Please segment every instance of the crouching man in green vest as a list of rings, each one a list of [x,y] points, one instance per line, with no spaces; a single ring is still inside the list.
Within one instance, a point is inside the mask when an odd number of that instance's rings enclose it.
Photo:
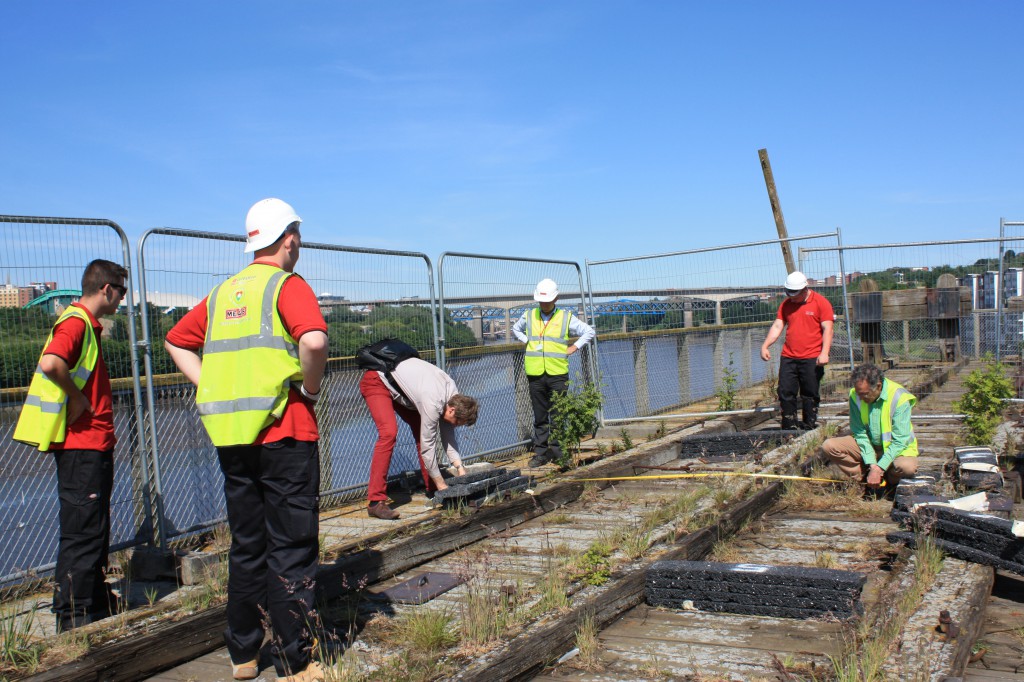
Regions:
[[[56,321],[41,353],[13,438],[53,454],[56,466],[60,534],[54,578],[55,586],[53,605],[58,632],[69,630],[111,615],[112,606],[105,579],[109,551],[110,507],[114,471],[113,452],[115,441],[111,384],[101,351],[102,327],[98,318],[115,313],[127,290],[125,283],[128,273],[124,267],[108,260],[93,260],[83,272],[81,299],[67,307]]]
[[[525,312],[512,328],[513,334],[525,344],[525,366],[534,418],[534,456],[528,464],[535,468],[561,458],[561,451],[551,437],[550,416],[553,394],[567,391],[569,366],[568,358],[595,337],[595,330],[575,316],[570,310],[556,307],[559,290],[556,282],[551,279],[543,279],[537,285],[533,296],[540,306]],[[574,344],[568,344],[569,335],[580,337]]]
[[[246,218],[247,252],[255,252],[252,264],[214,288],[205,300],[184,316],[167,335],[164,346],[185,377],[197,386],[196,407],[217,453],[223,474],[227,514],[232,536],[229,565],[226,641],[235,680],[255,679],[259,675],[258,656],[268,625],[272,630],[274,664],[279,681],[308,682],[325,679],[322,667],[311,659],[315,579],[318,565],[319,437],[314,405],[319,397],[327,356],[327,328],[312,288],[294,272],[301,246],[300,219],[289,204],[277,199],[263,199],[251,208]]]
[[[872,364],[863,364],[852,371],[849,414],[851,435],[827,439],[822,447],[833,463],[847,476],[865,484],[870,488],[878,488],[884,481],[891,491],[901,478],[915,476],[918,464],[918,446],[911,422],[911,410],[917,399],[901,385],[884,377],[882,370]]]

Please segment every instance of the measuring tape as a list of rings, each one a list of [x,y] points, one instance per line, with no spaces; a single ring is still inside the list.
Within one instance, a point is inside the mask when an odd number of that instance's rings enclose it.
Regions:
[[[637,480],[698,478],[718,476],[729,477],[743,477],[792,480],[829,483],[848,483],[846,480],[829,479],[789,475],[737,472],[702,472],[698,473],[687,473],[656,475],[641,475],[629,476],[573,479],[573,480],[585,482],[594,481],[614,481]]]

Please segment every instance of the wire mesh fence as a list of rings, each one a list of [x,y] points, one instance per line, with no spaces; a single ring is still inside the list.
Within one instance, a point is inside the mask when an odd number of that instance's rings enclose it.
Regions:
[[[587,319],[583,306],[583,281],[579,265],[574,262],[447,252],[441,255],[438,266],[439,296],[444,313],[472,330],[477,343],[472,347],[454,348],[445,331],[444,367],[463,392],[480,401],[480,415],[477,425],[459,437],[471,443],[467,451],[482,456],[527,446],[532,438],[533,419],[524,366],[524,345],[513,335],[512,328],[523,315],[537,306],[532,293],[541,279],[555,279],[559,288],[558,306],[569,309],[583,321]],[[590,348],[585,348],[569,357],[570,382],[591,381]]]
[[[5,279],[0,295],[0,459],[0,586],[52,572],[59,536],[57,486],[53,456],[11,440],[33,374],[51,328],[62,311],[81,296],[81,279],[87,264],[98,257],[118,263],[130,270],[130,254],[126,237],[115,223],[99,220],[0,216],[0,271]],[[111,539],[113,548],[122,548],[151,540],[145,482],[146,457],[139,428],[138,371],[135,353],[135,328],[128,314],[135,293],[129,291],[121,311],[103,320],[102,354],[111,378],[116,445],[114,453],[115,475],[111,506]]]
[[[316,292],[328,327],[330,358],[318,407],[324,507],[364,493],[376,431],[357,387],[362,374],[352,358],[356,348],[384,337],[401,337],[450,374],[463,392],[481,401],[478,425],[458,431],[465,461],[527,448],[532,434],[532,415],[524,370],[523,346],[510,331],[517,320],[536,305],[531,295],[538,280],[553,277],[561,287],[559,302],[598,329],[598,341],[570,358],[570,376],[575,382],[598,381],[603,389],[605,421],[775,403],[774,386],[781,341],[772,348],[772,361],[762,362],[759,348],[778,310],[787,269],[778,240],[587,263],[586,285],[575,262],[445,252],[439,262],[436,293],[430,259],[423,254],[318,244],[304,244],[297,270]],[[178,372],[162,347],[167,331],[215,286],[250,263],[241,236],[160,228],[139,240],[139,290],[130,292],[123,311],[105,320],[104,355],[113,380],[117,445],[112,538],[115,547],[180,538],[223,521],[225,512],[217,457],[195,410],[195,390]],[[1024,223],[1003,222],[1000,238],[907,244],[841,246],[838,232],[789,239],[814,290],[829,298],[837,317],[823,401],[845,400],[848,366],[864,359],[866,343],[875,343],[892,363],[932,363],[947,360],[945,342],[953,328],[960,356],[1020,356],[1024,333]],[[0,270],[7,281],[0,290],[0,435],[5,436],[0,461],[0,586],[51,569],[57,541],[57,504],[52,459],[10,440],[39,353],[59,310],[77,298],[82,269],[95,257],[130,265],[126,239],[116,224],[102,221],[0,216]],[[870,330],[858,321],[850,303],[869,277],[883,291],[923,291],[935,288],[942,274],[953,275],[970,303],[954,324],[930,315],[926,304],[881,318]],[[401,427],[391,470],[395,474],[419,469],[413,434]],[[138,380],[137,337],[146,350],[144,386]]]
[[[772,348],[772,359],[766,363],[760,357],[760,347],[784,297],[781,286],[788,274],[780,240],[629,258],[587,262],[589,302],[598,333],[597,352],[605,396],[604,422],[663,414],[718,396],[722,399],[709,408],[733,407],[735,393],[767,380],[777,371],[780,343]],[[834,302],[842,300],[839,259],[837,254],[831,260],[820,258],[807,273],[813,288]],[[786,239],[790,244],[838,245],[837,232]]]
[[[852,344],[848,364],[877,359],[865,355],[873,344],[885,362],[894,364],[929,363],[950,360],[947,348],[955,348],[959,357],[976,357],[988,353],[1001,357],[1011,354],[1019,356],[1022,337],[1019,311],[1006,310],[1007,303],[1024,294],[1024,252],[1019,260],[1016,254],[1024,250],[1024,236],[1008,235],[1003,239],[999,238],[833,247],[803,246],[799,252],[801,263],[812,263],[821,259],[832,260],[841,250],[848,295],[836,312],[851,319]],[[869,321],[862,321],[855,310],[846,310],[848,303],[879,290],[877,309]],[[951,285],[957,289],[956,304],[947,305],[931,291]]]
[[[426,359],[433,360],[437,349],[432,266],[427,256],[418,253],[355,248],[324,244],[304,244],[296,270],[316,292],[328,329],[329,359],[317,412],[320,435],[322,505],[328,506],[361,493],[365,488],[377,431],[357,387],[363,373],[352,359],[357,348],[385,337],[399,337],[417,348]],[[200,422],[195,406],[195,389],[178,372],[162,347],[166,334],[188,309],[202,301],[213,287],[247,266],[252,256],[243,253],[244,238],[226,234],[161,229],[149,231],[139,242],[139,259],[145,281],[147,329],[149,333],[153,382],[153,420],[165,533],[168,538],[209,527],[225,518],[222,483],[216,452]],[[391,466],[392,473],[419,469],[413,434],[401,429]],[[470,343],[470,331],[452,327],[453,343]]]

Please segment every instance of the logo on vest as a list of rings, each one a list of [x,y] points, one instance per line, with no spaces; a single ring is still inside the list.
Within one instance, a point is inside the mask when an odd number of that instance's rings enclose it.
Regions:
[[[244,296],[244,290],[240,289],[234,292],[233,297],[236,304],[240,304]]]
[[[240,308],[228,309],[225,312],[225,319],[240,319],[246,317],[247,313],[247,307],[244,306]]]

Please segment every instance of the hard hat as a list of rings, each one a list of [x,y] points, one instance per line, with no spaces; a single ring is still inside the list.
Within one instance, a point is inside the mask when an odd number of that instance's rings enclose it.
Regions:
[[[553,280],[549,278],[545,278],[539,282],[536,286],[533,297],[537,302],[552,302],[559,294],[558,284]]]
[[[801,271],[794,271],[787,276],[784,286],[787,291],[797,293],[808,286],[808,282],[806,277]]]
[[[279,199],[273,198],[267,198],[256,203],[249,209],[246,219],[246,226],[247,240],[244,252],[248,253],[262,249],[271,245],[281,236],[289,225],[296,222],[301,223],[301,219],[289,204]]]

